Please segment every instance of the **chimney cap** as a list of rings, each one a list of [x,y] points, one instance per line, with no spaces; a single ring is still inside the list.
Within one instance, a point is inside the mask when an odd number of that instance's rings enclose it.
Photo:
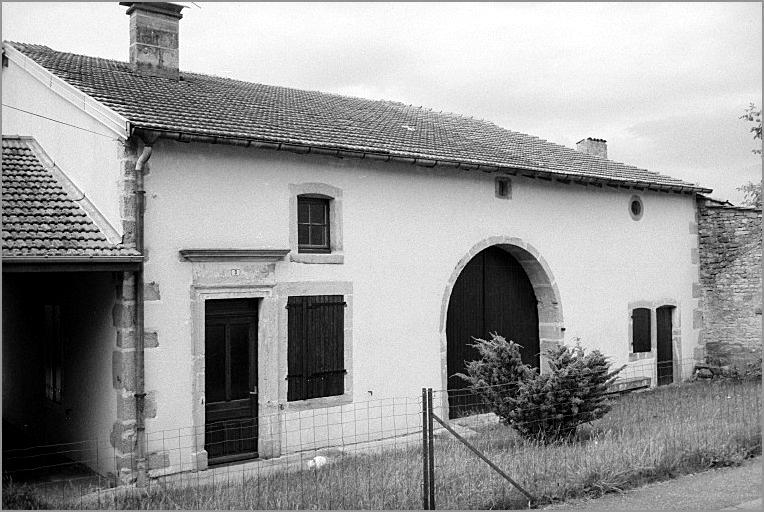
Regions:
[[[181,10],[187,6],[166,2],[119,2],[119,5],[126,6],[128,7],[126,14],[130,15],[137,9],[148,11],[173,17],[178,19],[182,18]]]
[[[576,143],[578,144],[587,140],[588,140],[596,142],[606,143],[607,141],[604,139],[589,137],[585,137],[587,138],[582,139]]]

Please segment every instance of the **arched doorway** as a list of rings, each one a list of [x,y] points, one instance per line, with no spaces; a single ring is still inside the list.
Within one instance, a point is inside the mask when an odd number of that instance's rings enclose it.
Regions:
[[[459,262],[446,291],[442,328],[444,356],[444,383],[448,390],[448,409],[450,418],[484,412],[475,396],[470,393],[464,381],[453,374],[465,372],[465,362],[479,358],[477,350],[470,346],[475,337],[487,338],[495,332],[522,345],[521,355],[524,362],[543,370],[545,349],[560,343],[562,339],[562,311],[557,287],[546,264],[535,249],[515,238],[494,237],[478,244]]]

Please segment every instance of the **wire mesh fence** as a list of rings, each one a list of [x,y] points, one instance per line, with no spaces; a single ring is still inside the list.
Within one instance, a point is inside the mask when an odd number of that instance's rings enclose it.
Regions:
[[[33,457],[8,451],[8,455],[23,460],[27,467],[4,465],[4,485],[34,496],[42,503],[63,508],[183,508],[206,509],[232,508],[283,509],[306,508],[344,509],[373,508],[418,508],[421,504],[421,433],[422,404],[417,396],[368,400],[308,410],[285,410],[249,421],[235,420],[193,427],[147,431],[144,437],[148,478],[145,487],[123,486],[116,474],[100,478],[90,469],[105,465],[104,459],[112,458],[114,467],[124,466],[136,473],[141,462],[134,456],[123,457],[115,448],[94,458],[65,459],[72,452],[61,445],[34,448],[56,451],[65,463],[31,465]],[[98,443],[89,441],[80,444],[89,446]]]
[[[649,388],[657,372],[655,363],[637,361],[621,372],[619,384],[609,388],[612,408],[603,418],[586,422],[561,439],[528,438],[518,431],[535,421],[549,421],[549,410],[527,411],[523,425],[507,424],[483,394],[465,390],[433,390],[431,413],[444,423],[433,422],[431,449],[423,444],[428,412],[421,396],[367,400],[306,410],[289,409],[258,417],[256,423],[236,423],[146,431],[144,450],[149,477],[145,486],[121,485],[115,468],[124,463],[135,473],[140,462],[103,449],[101,440],[3,450],[4,508],[36,508],[35,504],[65,508],[295,509],[300,508],[343,509],[423,509],[426,458],[432,454],[433,500],[436,508],[526,508],[530,498],[504,477],[509,476],[539,504],[632,486],[665,475],[733,463],[761,451],[761,380],[713,379]],[[693,374],[692,361],[674,364],[671,371],[685,379]],[[95,472],[110,460],[115,472],[111,475]],[[516,389],[506,385],[498,395],[512,396]]]
[[[459,393],[459,405],[433,411],[455,430],[467,443],[436,429],[434,434],[435,502],[437,508],[525,508],[529,500],[522,490],[532,495],[534,504],[550,503],[581,495],[592,495],[629,488],[644,482],[682,473],[737,463],[750,456],[761,453],[761,379],[698,379],[678,385],[664,385],[651,389],[643,388],[643,378],[654,378],[660,369],[651,361],[632,365],[622,372],[621,380],[609,388],[607,398],[612,409],[599,419],[591,420],[583,403],[577,410],[566,403],[562,408],[553,405],[557,398],[566,396],[565,389],[543,390],[529,402],[537,404],[533,410],[522,410],[527,401],[516,406],[517,416],[508,422],[494,413],[497,407],[492,398],[515,396],[519,391],[517,385],[496,386],[492,388],[433,391],[433,404],[453,403],[452,396]],[[521,485],[519,490],[477,456],[468,444]],[[694,362],[686,361],[668,367],[686,377],[693,375]],[[565,427],[579,421],[580,425],[571,431]],[[643,390],[636,393],[625,392],[634,389]]]
[[[103,475],[92,468],[104,467],[114,450],[105,450],[100,440],[91,440],[43,445],[24,445],[28,443],[11,443],[23,445],[17,448],[8,448],[6,428],[4,424],[3,471],[3,508],[39,508],[36,504],[59,503],[75,507],[82,504],[81,500],[91,492],[114,486],[113,478]],[[12,501],[10,505],[19,505],[14,507],[9,507],[6,499],[7,495],[13,496],[13,490],[23,489],[23,493],[19,502]]]

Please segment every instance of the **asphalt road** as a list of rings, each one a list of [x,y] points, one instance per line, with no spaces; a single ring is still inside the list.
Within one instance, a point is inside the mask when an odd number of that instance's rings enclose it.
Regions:
[[[609,494],[597,499],[574,500],[545,507],[544,510],[559,510],[603,512],[608,511],[670,510],[715,511],[744,504],[747,510],[762,510],[761,502],[762,492],[762,456],[744,462],[741,466],[724,468],[681,476],[667,481],[651,484],[619,494]]]

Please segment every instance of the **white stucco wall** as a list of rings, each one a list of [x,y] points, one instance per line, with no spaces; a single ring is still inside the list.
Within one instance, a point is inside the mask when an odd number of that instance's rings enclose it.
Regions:
[[[16,108],[2,107],[2,134],[7,135],[26,135],[34,137],[58,166],[90,200],[119,234],[123,232],[119,208],[119,153],[122,147],[115,133],[76,106],[55,93],[44,83],[35,78],[11,59],[6,67],[2,68],[2,103]],[[78,128],[50,120],[62,121]],[[19,109],[39,115],[22,112],[15,109]]]
[[[155,146],[147,178],[146,245],[149,254],[145,281],[159,283],[160,299],[146,303],[146,329],[158,331],[158,347],[149,350],[146,357],[146,388],[157,392],[157,417],[147,421],[147,430],[170,429],[193,425],[194,329],[191,312],[192,264],[179,258],[178,250],[194,248],[289,248],[289,184],[321,182],[343,190],[344,264],[307,264],[284,261],[275,264],[275,283],[315,281],[352,283],[353,397],[355,403],[393,397],[417,397],[422,387],[442,388],[440,322],[446,285],[459,260],[475,245],[492,236],[514,236],[536,248],[551,269],[561,294],[566,342],[578,337],[586,347],[601,349],[617,363],[627,363],[629,350],[629,302],[670,299],[676,303],[681,324],[682,357],[690,358],[698,336],[692,325],[692,283],[697,281],[697,266],[691,263],[691,250],[697,246],[697,235],[691,234],[690,224],[695,221],[693,197],[643,191],[644,216],[636,223],[628,213],[629,199],[636,191],[568,185],[513,176],[511,201],[494,198],[494,176],[477,172],[421,168],[415,166],[201,144],[183,144],[160,140]]]

